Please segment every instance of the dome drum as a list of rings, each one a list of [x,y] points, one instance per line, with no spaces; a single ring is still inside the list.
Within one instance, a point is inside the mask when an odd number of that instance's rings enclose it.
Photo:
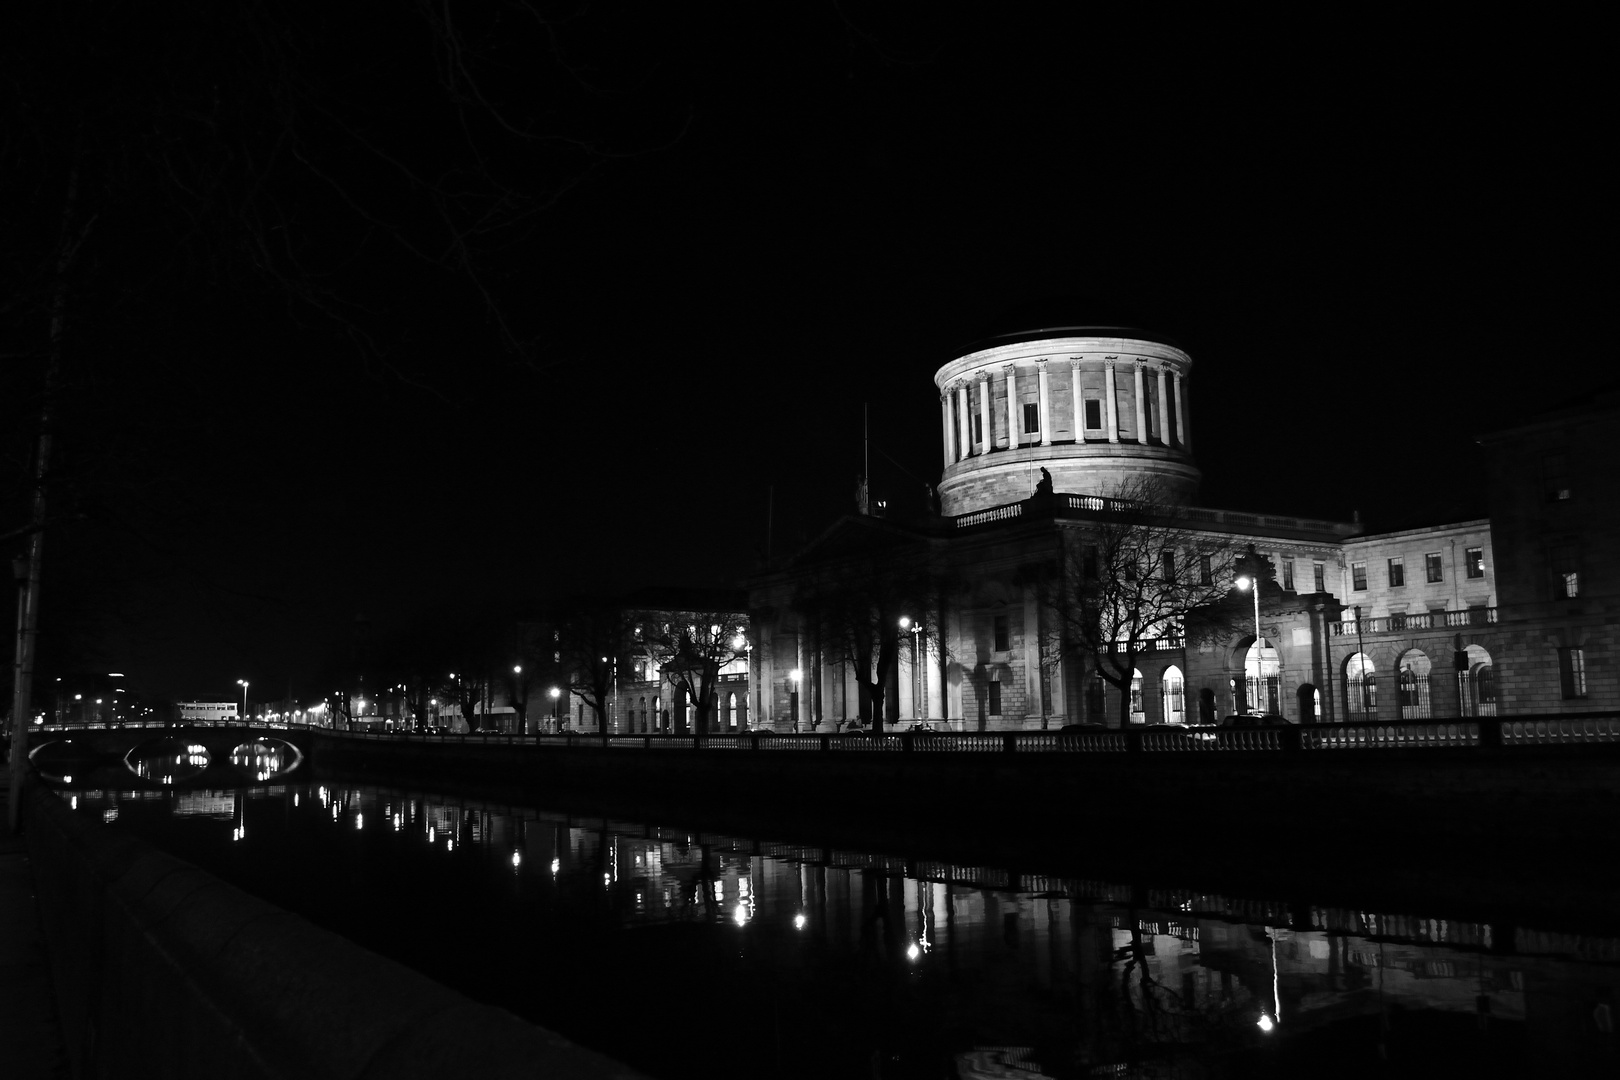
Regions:
[[[1028,498],[1043,466],[1051,472],[1057,490],[1103,495],[1131,477],[1156,476],[1175,496],[1192,499],[1200,476],[1192,462],[1187,392],[1191,358],[1177,347],[1147,338],[1125,337],[1083,328],[1051,331],[1050,336],[1018,335],[1016,340],[971,352],[944,365],[934,377],[941,394],[944,469],[940,489],[943,512],[952,516]]]

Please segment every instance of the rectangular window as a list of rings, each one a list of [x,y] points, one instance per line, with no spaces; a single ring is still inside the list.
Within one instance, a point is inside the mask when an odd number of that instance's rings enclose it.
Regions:
[[[995,616],[993,623],[993,647],[996,652],[1005,652],[1009,650],[1009,625],[1007,616]]]
[[[993,715],[1000,715],[1002,711],[1001,684],[998,680],[991,680],[988,685],[988,714]]]
[[[1289,591],[1293,591],[1295,587],[1294,570],[1294,559],[1290,557],[1284,559],[1282,563],[1283,575],[1283,588]]]
[[[1313,562],[1313,583],[1314,591],[1318,593],[1325,593],[1325,563],[1318,561]]]
[[[1024,428],[1025,432],[1031,434],[1038,433],[1040,429],[1039,424],[1039,407],[1037,403],[1027,403],[1023,405]]]
[[[1465,557],[1466,577],[1470,579],[1478,579],[1484,576],[1482,547],[1466,548]]]
[[[1551,546],[1551,557],[1555,599],[1575,599],[1579,594],[1578,561],[1574,545],[1567,543],[1559,543]]]
[[[1200,556],[1200,585],[1208,585],[1212,584],[1212,571],[1211,556],[1205,554]]]
[[[1404,557],[1396,557],[1388,559],[1388,586],[1393,587],[1399,587],[1404,586]]]
[[[1174,551],[1164,550],[1161,554],[1161,571],[1162,579],[1168,583],[1173,583],[1176,579],[1176,572]]]
[[[982,414],[977,412],[973,414],[971,424],[972,430],[972,434],[971,438],[974,443],[979,443],[983,441],[982,426]]]
[[[1098,549],[1093,545],[1086,545],[1082,550],[1082,575],[1089,580],[1097,579],[1098,574],[1098,562],[1099,556]]]
[[[1428,553],[1424,555],[1426,579],[1428,583],[1438,583],[1443,581],[1442,561],[1440,553]]]
[[[1366,562],[1352,562],[1352,582],[1354,591],[1366,591],[1367,585]]]
[[[1097,399],[1086,399],[1084,405],[1085,427],[1089,430],[1100,430],[1102,426],[1102,402]]]
[[[1544,490],[1548,501],[1561,501],[1570,499],[1572,495],[1566,457],[1562,454],[1550,454],[1543,457]]]
[[[1566,699],[1586,698],[1587,694],[1583,648],[1565,648],[1559,650],[1562,696]]]

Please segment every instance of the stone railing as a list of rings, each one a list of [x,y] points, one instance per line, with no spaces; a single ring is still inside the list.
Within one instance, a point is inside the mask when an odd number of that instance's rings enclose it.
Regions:
[[[1490,625],[1498,622],[1497,608],[1474,607],[1460,610],[1406,613],[1359,620],[1359,632],[1363,635]],[[1332,636],[1356,636],[1358,632],[1358,621],[1352,619],[1330,624]]]
[[[1537,746],[1614,746],[1620,750],[1620,712],[1523,717],[1488,717],[1231,728],[1172,725],[1133,726],[1126,729],[1091,727],[1062,730],[990,732],[912,731],[873,733],[779,733],[768,731],[711,735],[530,735],[456,736],[345,732],[329,733],[334,739],[458,745],[491,745],[533,748],[537,751],[598,748],[684,753],[764,752],[978,754],[1252,751],[1267,752],[1307,752],[1369,749],[1478,751]]]
[[[1235,530],[1277,529],[1337,536],[1351,535],[1355,530],[1344,523],[1286,516],[1265,515],[1196,507],[1174,507],[1146,505],[1128,500],[1072,493],[1057,493],[1047,498],[1028,500],[975,511],[951,518],[951,526],[958,530],[1032,515],[1103,514],[1143,514],[1190,524],[1221,526]]]

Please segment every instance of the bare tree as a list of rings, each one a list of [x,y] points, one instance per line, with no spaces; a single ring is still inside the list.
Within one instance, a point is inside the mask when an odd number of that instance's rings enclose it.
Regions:
[[[749,620],[745,612],[712,611],[641,611],[633,618],[638,632],[631,637],[640,643],[665,680],[684,694],[693,707],[693,725],[696,734],[709,734],[721,671],[748,655]]]
[[[858,716],[877,733],[897,717],[899,705],[898,663],[901,637],[914,632],[940,650],[946,646],[939,624],[944,578],[933,566],[922,541],[884,526],[880,526],[856,548],[803,568],[793,602],[822,655],[853,673],[858,686]]]
[[[1228,636],[1241,620],[1241,608],[1229,602],[1240,552],[1230,538],[1194,527],[1185,513],[1185,507],[1154,478],[1125,481],[1097,503],[1097,515],[1080,527],[1061,529],[1056,563],[1040,575],[1039,590],[1051,619],[1044,647],[1052,654],[1074,659],[1082,672],[1091,668],[1119,691],[1118,722],[1128,727],[1133,683],[1139,657],[1163,642],[1189,647]]]
[[[565,604],[557,625],[558,652],[572,695],[591,708],[597,720],[598,731],[605,737],[609,732],[609,719],[617,682],[633,632],[639,624],[636,614],[625,610],[611,600],[600,598],[577,598]]]

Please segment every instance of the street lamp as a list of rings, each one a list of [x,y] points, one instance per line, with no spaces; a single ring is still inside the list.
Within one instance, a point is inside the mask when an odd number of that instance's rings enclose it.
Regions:
[[[242,696],[243,700],[242,709],[242,719],[246,720],[247,708],[247,693],[249,681],[239,679],[237,682],[242,688]]]
[[[554,686],[549,689],[548,694],[551,701],[551,718],[554,732],[556,729],[557,713],[558,703],[561,692],[558,687]]]
[[[790,712],[791,730],[796,733],[799,731],[799,687],[802,676],[801,668],[794,668],[789,672],[790,688]]]
[[[522,689],[520,678],[515,678],[513,688],[514,707],[521,696],[525,709],[521,725],[522,729],[518,733],[527,736],[526,694]],[[514,665],[512,670],[515,677],[520,677],[523,669],[521,665]]]
[[[1254,604],[1255,632],[1254,650],[1256,659],[1256,674],[1251,695],[1250,708],[1259,711],[1257,705],[1263,672],[1259,599],[1259,580],[1248,575],[1241,575],[1236,580],[1235,584],[1240,591],[1252,592]]]
[[[914,720],[922,720],[921,679],[918,664],[920,624],[914,623],[905,615],[899,619],[900,630],[909,632],[911,641],[911,687],[914,709]]]

